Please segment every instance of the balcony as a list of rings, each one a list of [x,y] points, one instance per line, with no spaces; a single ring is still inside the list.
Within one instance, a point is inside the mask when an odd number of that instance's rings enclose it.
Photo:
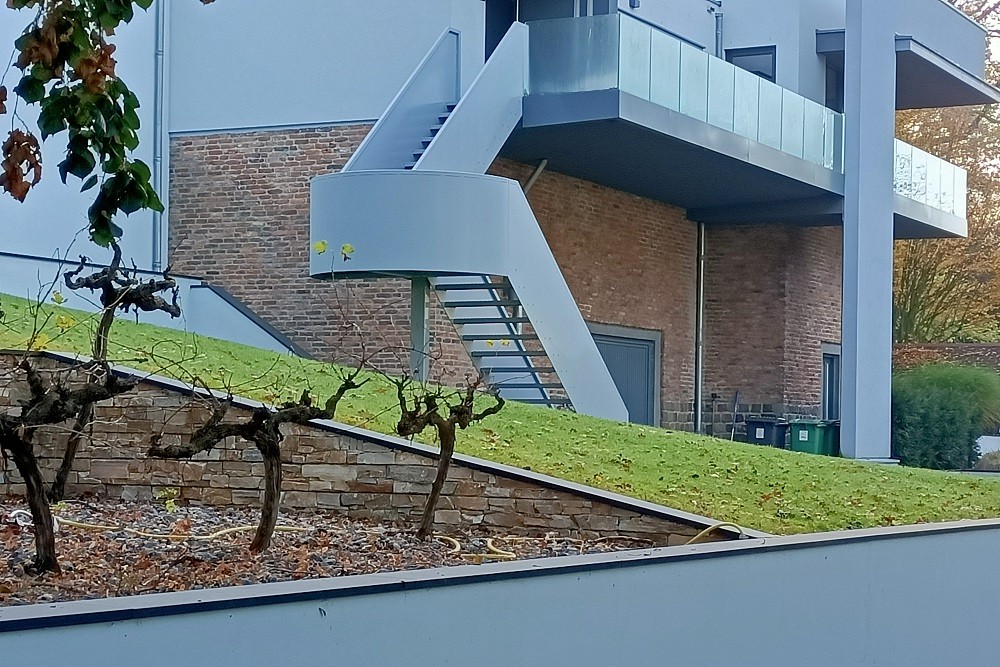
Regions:
[[[505,147],[504,155],[529,163],[544,159],[558,171],[682,207],[691,219],[714,223],[781,222],[810,225],[841,224],[843,189],[843,115],[715,57],[660,28],[623,13],[590,17],[547,20],[530,23],[529,93],[524,102],[524,122]],[[896,221],[901,236],[939,235],[932,228],[942,227],[945,236],[964,233],[964,171],[897,141],[896,189],[902,210]]]

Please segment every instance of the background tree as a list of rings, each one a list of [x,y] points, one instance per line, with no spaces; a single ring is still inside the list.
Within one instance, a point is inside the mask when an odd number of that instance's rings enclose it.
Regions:
[[[897,114],[897,136],[908,142],[968,170],[969,206],[969,239],[900,241],[896,244],[895,265],[894,331],[896,342],[936,342],[978,340],[996,340],[1000,335],[1000,233],[997,226],[1000,215],[1000,189],[996,182],[1000,165],[1000,112],[993,106],[903,111]],[[1000,0],[953,0],[957,7],[988,27],[994,37],[1000,24]],[[1000,80],[1000,65],[991,61],[987,67],[988,79],[995,83]]]

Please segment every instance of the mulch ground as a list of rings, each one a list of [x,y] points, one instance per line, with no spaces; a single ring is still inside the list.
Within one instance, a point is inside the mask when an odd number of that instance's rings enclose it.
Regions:
[[[414,524],[351,520],[333,512],[282,510],[279,526],[298,530],[276,532],[271,546],[264,554],[254,555],[247,550],[260,513],[251,508],[191,506],[168,507],[164,502],[136,503],[101,500],[71,501],[54,506],[54,514],[62,519],[56,536],[62,574],[33,577],[24,572],[34,552],[34,535],[29,523],[23,526],[27,505],[19,498],[0,496],[0,606],[110,597],[429,568],[502,560],[527,559],[646,548],[650,544],[630,539],[574,540],[550,535],[528,539],[473,531],[449,536],[453,539],[417,540]],[[249,527],[246,531],[227,532],[208,540],[198,538],[241,526]],[[70,525],[68,521],[104,526],[98,530]]]

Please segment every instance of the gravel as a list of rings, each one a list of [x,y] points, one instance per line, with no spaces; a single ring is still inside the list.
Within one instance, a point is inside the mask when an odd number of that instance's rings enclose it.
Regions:
[[[0,606],[110,597],[429,568],[496,561],[598,553],[648,547],[649,543],[631,539],[576,540],[549,535],[531,538],[507,536],[479,531],[449,533],[451,539],[417,540],[413,524],[350,519],[331,511],[283,510],[278,525],[304,529],[296,532],[276,532],[270,548],[264,554],[253,555],[247,550],[260,513],[252,508],[189,506],[168,507],[162,502],[129,502],[89,499],[56,504],[53,514],[64,519],[114,528],[95,530],[61,524],[56,537],[62,574],[33,577],[23,571],[35,551],[32,528],[18,525],[11,513],[28,509],[22,499],[0,496]],[[210,540],[189,539],[238,526],[248,526],[249,530],[229,533]],[[126,528],[158,536],[137,535]]]

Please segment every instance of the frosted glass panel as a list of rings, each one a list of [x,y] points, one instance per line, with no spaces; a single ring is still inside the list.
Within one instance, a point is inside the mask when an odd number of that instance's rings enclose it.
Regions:
[[[617,14],[590,17],[558,19],[532,22],[529,27],[529,63],[530,77],[529,88],[531,94],[561,93],[618,88],[619,24]]]
[[[761,78],[759,90],[759,108],[758,141],[775,149],[781,150],[782,101],[782,88]]]
[[[739,68],[735,68],[734,97],[734,132],[746,138],[756,141],[758,136],[759,90],[759,83],[762,79],[756,75]]]
[[[966,169],[956,168],[955,172],[953,201],[954,201],[953,211],[956,216],[965,219],[967,216],[967,174]]]
[[[965,219],[967,213],[967,172],[959,167],[897,139],[895,143],[894,182],[895,192],[900,195]]]
[[[651,35],[651,45],[650,54],[651,58],[650,101],[677,112],[680,107],[680,56],[681,42],[677,39],[660,31],[652,30]]]
[[[648,25],[637,21],[622,21],[620,25],[620,37],[621,43],[620,60],[620,89],[625,92],[648,100],[650,95],[650,77],[651,57],[650,44],[652,28]]]
[[[681,48],[681,64],[680,109],[681,113],[699,120],[706,121],[708,110],[708,78],[709,58],[708,54],[688,44],[682,43]]]
[[[825,142],[825,107],[809,100],[804,100],[803,147],[802,158],[816,165],[823,166],[825,162],[824,158]]]
[[[709,85],[708,122],[723,129],[731,131],[734,129],[734,98],[735,68],[730,64],[718,58],[710,58],[709,63]]]
[[[782,89],[782,112],[781,119],[782,127],[781,150],[798,157],[803,157],[804,113],[805,99],[790,91]]]

